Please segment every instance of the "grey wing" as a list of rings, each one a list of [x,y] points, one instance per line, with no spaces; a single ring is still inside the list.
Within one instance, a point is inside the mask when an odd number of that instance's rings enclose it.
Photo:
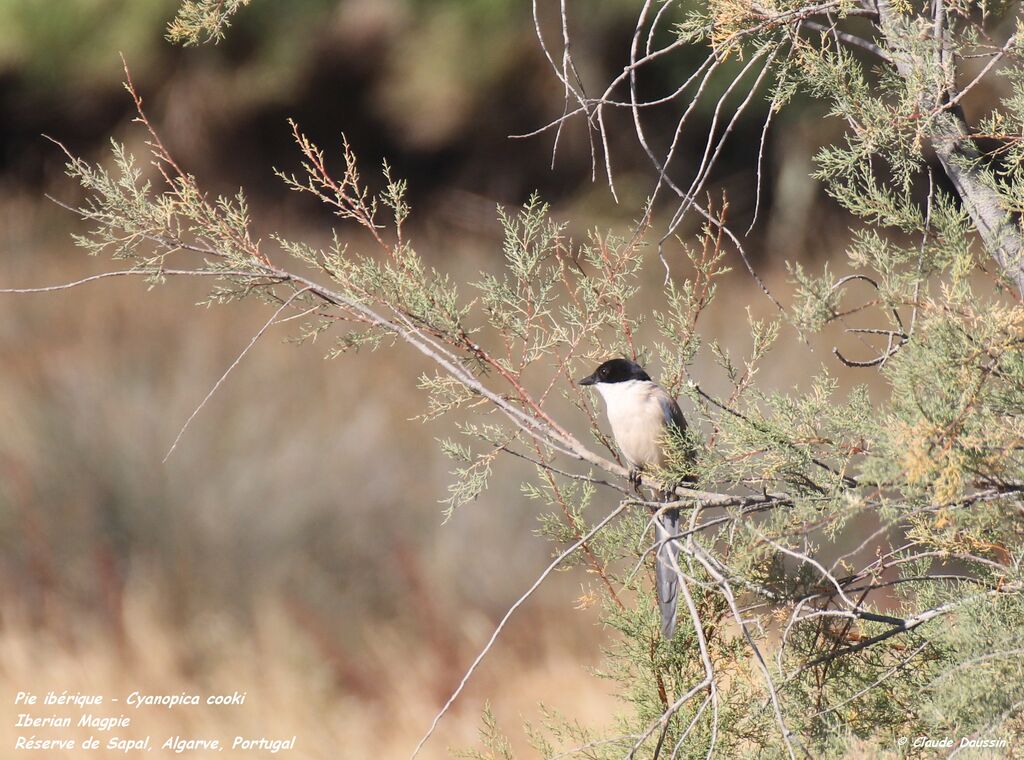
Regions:
[[[682,412],[677,402],[674,398],[668,397],[668,409],[667,413],[670,418],[673,425],[681,432],[685,432],[687,428],[687,424]]]
[[[684,416],[676,400],[665,391],[659,387],[660,394],[658,394],[665,420],[666,429],[683,438],[687,456],[691,461],[695,456],[689,444],[685,443],[685,433],[687,429],[687,424]],[[684,479],[688,482],[693,482],[692,475]]]
[[[664,415],[666,427],[675,428],[681,433],[686,431],[687,424],[682,412],[676,400],[663,389],[658,387],[658,398]]]

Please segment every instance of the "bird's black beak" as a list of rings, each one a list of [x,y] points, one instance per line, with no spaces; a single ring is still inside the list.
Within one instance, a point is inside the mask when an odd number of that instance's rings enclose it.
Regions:
[[[593,374],[583,378],[578,381],[578,385],[583,386],[587,386],[594,385],[597,381]]]

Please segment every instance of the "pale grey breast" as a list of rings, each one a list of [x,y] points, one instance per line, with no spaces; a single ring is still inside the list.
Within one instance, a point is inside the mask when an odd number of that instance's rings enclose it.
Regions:
[[[630,466],[645,468],[661,466],[664,461],[663,445],[666,428],[677,424],[675,419],[678,407],[668,394],[653,382],[633,380],[621,383],[600,384],[596,387],[605,399],[609,421],[615,441]]]

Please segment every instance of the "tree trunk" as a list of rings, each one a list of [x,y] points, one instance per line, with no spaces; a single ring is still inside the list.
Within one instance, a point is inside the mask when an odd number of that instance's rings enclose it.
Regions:
[[[951,95],[946,88],[937,87],[933,96],[924,91],[918,108],[922,114],[931,114],[942,108],[931,120],[926,135],[946,173],[956,189],[965,207],[981,236],[987,250],[1003,272],[1016,286],[1019,294],[1024,295],[1024,241],[1020,228],[1002,202],[995,188],[993,174],[980,163],[981,154],[969,134],[966,122],[959,107],[943,107]],[[877,5],[878,26],[898,72],[907,83],[935,81],[942,76],[945,27],[944,17],[940,15],[935,24],[935,45],[931,54],[925,55],[912,50],[912,41],[921,34],[906,18],[894,11],[887,0],[880,0]]]

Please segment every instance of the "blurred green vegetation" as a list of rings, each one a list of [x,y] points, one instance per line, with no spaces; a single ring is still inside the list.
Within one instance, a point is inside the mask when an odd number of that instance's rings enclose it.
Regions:
[[[220,43],[184,48],[164,38],[179,4],[173,0],[56,0],[0,0],[0,170],[8,187],[37,190],[59,174],[60,160],[39,133],[59,138],[79,153],[94,154],[132,117],[132,105],[122,89],[122,53],[154,119],[180,159],[210,181],[232,188],[243,185],[253,194],[281,190],[268,169],[295,160],[284,119],[295,116],[309,133],[327,143],[344,131],[367,164],[386,157],[409,182],[414,202],[445,203],[453,191],[518,205],[535,189],[555,203],[608,191],[591,183],[590,144],[581,118],[569,125],[560,142],[557,174],[550,171],[553,131],[527,140],[509,140],[510,134],[535,130],[563,113],[563,92],[536,38],[531,3],[511,0],[256,0],[232,17],[229,31]],[[574,60],[589,96],[597,96],[625,64],[639,4],[629,0],[569,6]],[[632,136],[629,112],[614,109],[606,114],[616,172],[637,200],[649,193],[650,165]],[[707,51],[693,48],[665,57],[646,69],[639,92],[647,98],[671,92]],[[759,97],[740,124],[720,174],[734,176],[754,162],[766,104]],[[688,103],[685,98],[644,113],[655,144],[670,141],[676,119]],[[697,135],[712,118],[717,96],[741,63],[726,63],[691,118]],[[541,26],[552,57],[560,64],[561,30],[557,3],[540,3]],[[753,205],[747,180],[730,187],[735,209]],[[692,140],[681,145],[679,162],[697,164],[704,145]],[[658,43],[671,39],[671,19],[665,18]],[[606,198],[598,208],[611,210]]]
[[[162,24],[175,7],[175,0],[151,0],[144,2],[129,0],[58,0],[42,3],[31,0],[0,0],[0,68],[7,77],[16,76],[35,92],[59,94],[77,89],[116,86],[120,80],[116,59],[111,61],[111,51],[121,51],[131,60],[137,59],[144,66],[153,66],[158,62],[153,54],[161,39]]]

